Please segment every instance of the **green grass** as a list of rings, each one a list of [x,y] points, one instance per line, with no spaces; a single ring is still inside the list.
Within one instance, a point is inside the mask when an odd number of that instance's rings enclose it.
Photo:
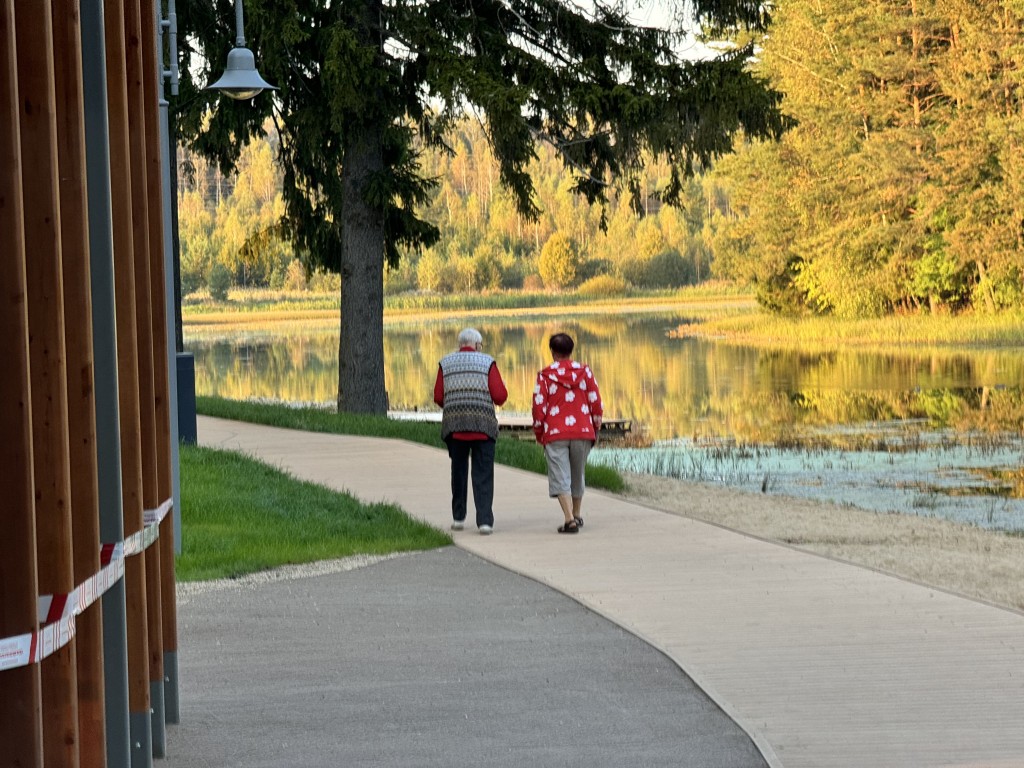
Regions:
[[[314,408],[294,408],[284,405],[255,403],[200,396],[197,400],[197,412],[209,416],[306,431],[401,439],[443,448],[438,424],[389,419],[384,416],[340,413]],[[547,472],[544,455],[539,445],[502,435],[496,443],[495,458],[497,463],[543,474]],[[586,471],[586,481],[589,486],[619,492],[625,489],[624,480],[615,469],[588,465]]]
[[[452,543],[448,534],[414,520],[393,504],[363,504],[350,495],[296,479],[279,470],[237,453],[183,445],[179,456],[182,479],[183,551],[176,561],[177,578],[183,581],[229,578],[288,564],[299,564],[360,554],[378,554],[429,549]]]

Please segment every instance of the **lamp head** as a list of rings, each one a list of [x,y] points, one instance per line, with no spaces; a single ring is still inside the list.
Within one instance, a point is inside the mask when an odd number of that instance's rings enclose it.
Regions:
[[[206,90],[216,90],[233,99],[240,100],[250,99],[265,90],[278,90],[275,86],[268,83],[262,78],[256,69],[254,55],[247,47],[235,47],[229,52],[225,72],[219,80],[207,86]]]

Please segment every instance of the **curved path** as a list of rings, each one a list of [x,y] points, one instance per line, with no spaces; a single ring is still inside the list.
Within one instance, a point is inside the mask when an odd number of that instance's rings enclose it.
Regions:
[[[557,536],[558,506],[546,496],[545,477],[500,466],[496,468],[495,535],[484,538],[471,529],[454,534],[456,546],[557,589],[662,650],[748,732],[770,765],[788,768],[1023,768],[1024,758],[1024,615],[633,503],[602,492],[589,492],[584,506],[586,528],[576,537]],[[388,501],[445,530],[450,522],[447,453],[403,441],[306,433],[201,417],[198,424],[201,444],[243,451],[306,479],[347,491],[366,501]],[[693,504],[703,503],[696,489]]]

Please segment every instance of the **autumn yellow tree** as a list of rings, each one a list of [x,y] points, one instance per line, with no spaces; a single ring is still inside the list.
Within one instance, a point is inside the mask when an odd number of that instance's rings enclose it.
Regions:
[[[539,273],[546,287],[554,289],[561,289],[571,287],[576,284],[580,262],[580,258],[576,245],[569,237],[562,233],[556,232],[546,242],[541,252],[538,263]]]

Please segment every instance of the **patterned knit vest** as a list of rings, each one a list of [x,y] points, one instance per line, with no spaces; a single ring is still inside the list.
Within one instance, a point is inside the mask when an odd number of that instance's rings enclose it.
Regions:
[[[442,438],[446,438],[454,432],[478,432],[486,434],[493,439],[497,438],[498,426],[493,402],[490,395],[488,382],[490,367],[496,362],[490,356],[480,352],[458,351],[445,356],[440,362],[444,387],[444,401],[442,421]]]

